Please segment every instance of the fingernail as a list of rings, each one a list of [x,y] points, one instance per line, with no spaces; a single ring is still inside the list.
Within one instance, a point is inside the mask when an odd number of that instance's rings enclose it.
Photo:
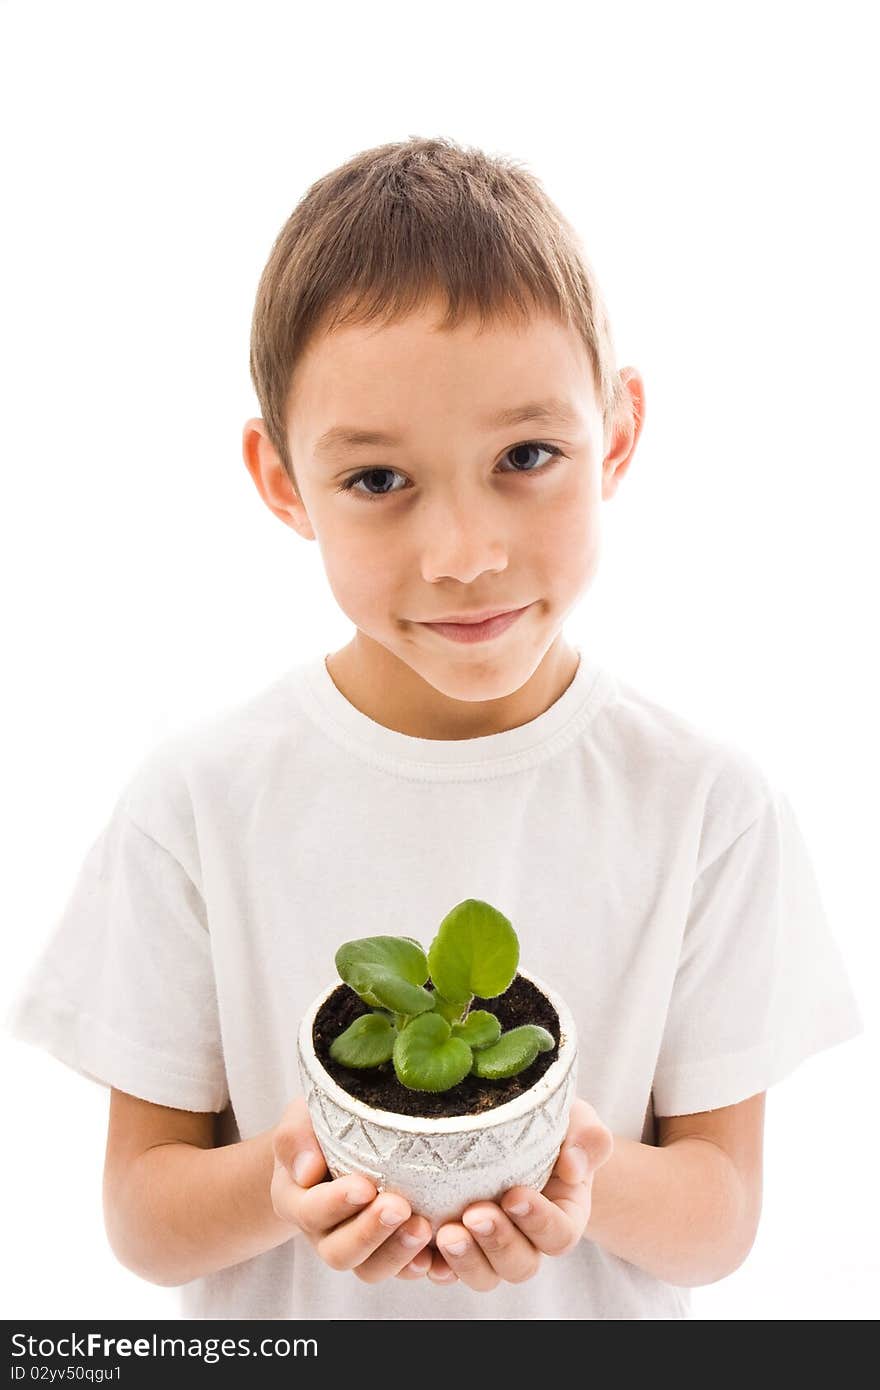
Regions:
[[[441,1248],[442,1253],[448,1253],[455,1256],[463,1254],[467,1250],[469,1242],[466,1240],[460,1240],[455,1242],[446,1244]]]
[[[380,1220],[384,1225],[392,1227],[399,1224],[405,1217],[397,1208],[391,1205],[384,1205],[379,1212]]]
[[[478,1221],[468,1220],[466,1224],[470,1230],[479,1234],[488,1234],[492,1232],[494,1228],[494,1223],[490,1218]]]
[[[297,1155],[293,1164],[293,1171],[296,1182],[301,1185],[304,1181],[309,1171],[310,1161],[311,1156],[310,1152],[306,1151]]]
[[[346,1192],[346,1200],[353,1205],[361,1205],[373,1199],[371,1191],[362,1184],[355,1184],[348,1188]]]
[[[588,1175],[589,1165],[587,1156],[583,1150],[576,1146],[571,1146],[569,1149],[572,1165],[576,1173],[576,1181],[584,1181]]]
[[[527,1214],[530,1209],[530,1204],[524,1200],[520,1202],[507,1205],[506,1209],[510,1214],[521,1215]]]
[[[402,1232],[400,1236],[401,1243],[408,1248],[414,1248],[424,1243],[422,1238],[410,1232]]]
[[[430,1267],[431,1262],[430,1257],[423,1255],[418,1255],[410,1263],[410,1268],[419,1273],[423,1272]]]

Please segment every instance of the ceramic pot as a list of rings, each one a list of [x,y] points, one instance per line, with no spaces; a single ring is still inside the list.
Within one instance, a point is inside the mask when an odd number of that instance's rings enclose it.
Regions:
[[[564,1001],[542,981],[524,971],[517,972],[544,993],[559,1017],[560,1041],[557,1058],[528,1091],[492,1109],[473,1116],[419,1117],[373,1108],[346,1092],[329,1074],[317,1057],[311,1040],[317,1012],[340,983],[338,979],[315,999],[301,1021],[298,1037],[298,1066],[313,1128],[333,1178],[356,1172],[369,1176],[379,1190],[395,1191],[406,1198],[413,1211],[431,1222],[432,1238],[443,1223],[459,1220],[466,1207],[479,1200],[499,1201],[505,1191],[519,1184],[541,1190],[549,1178],[566,1135],[576,1082],[577,1039],[573,1018]]]

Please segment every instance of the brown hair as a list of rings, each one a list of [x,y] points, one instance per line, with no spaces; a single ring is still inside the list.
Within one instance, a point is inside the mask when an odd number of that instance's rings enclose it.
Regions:
[[[250,350],[251,376],[268,434],[293,485],[297,486],[287,443],[287,422],[295,366],[315,332],[346,324],[390,323],[421,307],[438,291],[448,302],[441,328],[454,328],[462,318],[478,312],[481,326],[490,318],[520,318],[537,309],[553,313],[581,335],[593,365],[594,381],[607,435],[611,420],[632,402],[617,372],[611,329],[601,292],[576,233],[522,163],[460,146],[450,138],[411,138],[362,151],[311,185],[278,234],[260,279],[253,313]]]

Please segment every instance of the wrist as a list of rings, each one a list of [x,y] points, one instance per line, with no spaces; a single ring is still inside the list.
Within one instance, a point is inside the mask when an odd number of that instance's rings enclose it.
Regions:
[[[697,1139],[685,1138],[660,1147],[617,1136],[611,1158],[594,1174],[590,1215],[582,1235],[608,1252],[671,1284],[684,1287],[708,1283],[724,1277],[741,1263],[740,1218],[743,1191],[734,1166],[720,1148]]]
[[[256,1256],[295,1237],[298,1229],[276,1215],[272,1201],[271,1184],[274,1168],[273,1129],[247,1139],[208,1150],[181,1142],[159,1146],[140,1155],[130,1190],[131,1224],[142,1233],[138,1245],[150,1253],[141,1263],[152,1270],[151,1281],[174,1287]]]

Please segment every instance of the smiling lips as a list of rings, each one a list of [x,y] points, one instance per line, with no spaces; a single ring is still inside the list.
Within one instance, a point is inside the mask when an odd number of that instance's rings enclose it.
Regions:
[[[420,624],[452,640],[467,643],[477,643],[496,637],[509,628],[531,604],[521,609],[504,611],[482,621],[454,622],[435,622]]]
[[[499,610],[494,609],[488,610],[476,610],[455,615],[447,615],[443,619],[423,620],[430,625],[437,623],[460,625],[466,625],[482,623],[496,617],[519,610],[516,608]]]

